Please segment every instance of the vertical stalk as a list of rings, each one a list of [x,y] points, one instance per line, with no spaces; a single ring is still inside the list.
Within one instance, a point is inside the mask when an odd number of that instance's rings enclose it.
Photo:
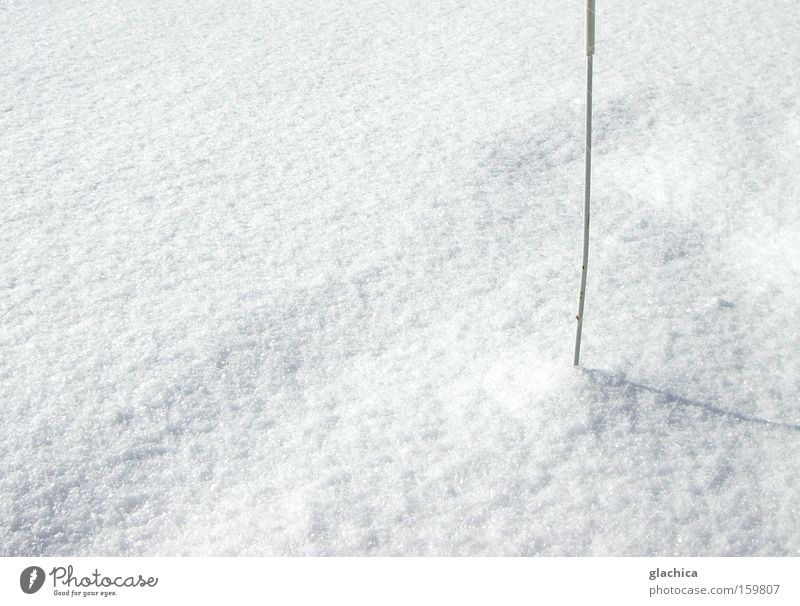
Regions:
[[[584,213],[583,248],[581,278],[578,308],[574,358],[574,366],[579,366],[581,339],[583,322],[588,260],[591,184],[591,155],[592,133],[592,87],[593,65],[595,22],[595,0],[586,0],[586,95],[585,150],[584,199]]]

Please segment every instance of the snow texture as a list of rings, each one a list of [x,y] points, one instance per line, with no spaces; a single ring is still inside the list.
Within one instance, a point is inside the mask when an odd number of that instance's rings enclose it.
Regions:
[[[456,1],[0,0],[0,555],[17,555],[522,554],[535,555],[800,555],[800,318],[798,314],[800,203],[799,13],[794,0],[599,1],[595,66],[594,202],[582,369],[571,368],[580,259],[583,157],[583,5],[561,0]]]

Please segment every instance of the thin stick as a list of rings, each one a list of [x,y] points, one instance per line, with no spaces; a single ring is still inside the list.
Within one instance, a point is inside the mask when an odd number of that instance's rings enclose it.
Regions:
[[[577,324],[574,355],[574,367],[579,365],[582,328],[583,322],[588,260],[590,207],[591,177],[592,110],[592,86],[595,27],[595,0],[586,0],[586,54],[587,58],[586,73],[586,113],[585,136],[585,164],[584,187],[584,216],[583,249],[581,279],[577,318]]]

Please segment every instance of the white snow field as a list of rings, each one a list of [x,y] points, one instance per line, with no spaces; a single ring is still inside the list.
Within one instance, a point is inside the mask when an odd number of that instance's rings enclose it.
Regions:
[[[800,555],[800,78],[800,13],[794,0],[598,1],[595,83],[594,203],[582,369],[572,368],[582,223],[584,50],[582,0],[436,1],[0,0],[0,555]]]

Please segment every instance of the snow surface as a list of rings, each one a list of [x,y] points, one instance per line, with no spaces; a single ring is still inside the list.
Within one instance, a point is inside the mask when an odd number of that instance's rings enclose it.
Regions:
[[[794,0],[599,1],[595,77],[595,194],[582,370],[571,368],[582,225],[583,11],[580,0],[291,2],[198,0],[0,1],[0,555],[530,554],[562,555],[800,555],[800,318],[797,311],[800,277],[800,116],[797,63],[800,52],[800,13]]]

